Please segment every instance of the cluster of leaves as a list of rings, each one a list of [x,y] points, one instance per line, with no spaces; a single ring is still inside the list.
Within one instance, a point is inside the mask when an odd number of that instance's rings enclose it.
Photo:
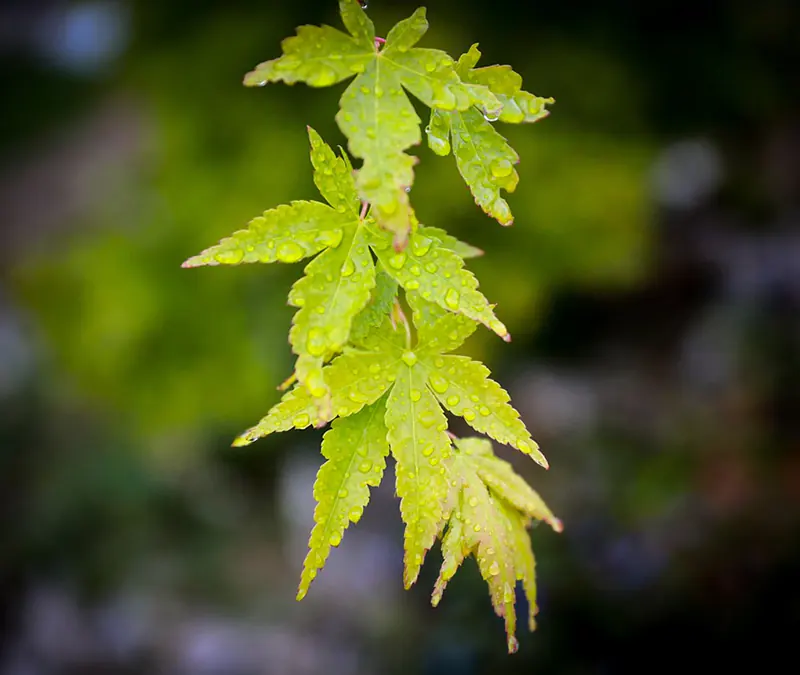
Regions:
[[[424,8],[397,24],[383,41],[356,0],[340,0],[341,15],[350,35],[329,27],[304,26],[283,43],[283,57],[259,65],[244,81],[259,85],[272,81],[327,86],[356,75],[342,97],[337,120],[361,166],[355,171],[345,151],[337,155],[312,128],[308,128],[315,184],[327,203],[300,200],[267,211],[243,229],[184,262],[184,267],[262,262],[293,263],[313,256],[289,294],[289,304],[297,309],[288,338],[297,357],[294,374],[282,387],[289,390],[259,423],[233,442],[243,446],[273,432],[332,424],[322,443],[323,463],[313,490],[318,504],[298,596],[300,600],[351,522],[357,522],[369,498],[369,487],[379,485],[389,452],[395,460],[396,489],[405,526],[405,586],[415,583],[426,553],[440,536],[445,560],[432,599],[437,605],[445,586],[465,556],[474,553],[498,614],[505,617],[510,652],[516,649],[515,586],[520,580],[531,604],[531,629],[535,610],[534,560],[526,530],[532,519],[544,520],[560,531],[560,524],[532,489],[480,439],[457,439],[449,433],[446,412],[463,418],[476,431],[515,448],[546,468],[547,463],[504,391],[480,362],[451,354],[482,324],[507,341],[510,336],[463,261],[481,252],[438,229],[419,224],[409,201],[414,159],[404,151],[421,140],[420,120],[405,93],[406,89],[433,109],[427,137],[436,154],[452,154],[479,207],[505,225],[513,219],[500,190],[513,191],[519,179],[513,167],[520,159],[491,123],[496,120],[517,123],[543,118],[548,101],[521,90],[521,78],[506,65],[475,69],[480,54],[475,46],[457,62],[441,51],[414,47],[427,29]]]

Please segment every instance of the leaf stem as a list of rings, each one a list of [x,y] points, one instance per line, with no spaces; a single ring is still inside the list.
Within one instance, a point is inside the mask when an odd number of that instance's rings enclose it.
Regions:
[[[365,221],[364,220],[367,214],[369,206],[369,203],[365,201],[362,201],[362,205],[360,215],[359,217],[361,221]]]
[[[400,321],[404,327],[406,335],[406,349],[411,351],[411,339],[412,341],[410,325],[406,316],[397,298],[394,303],[394,314]]]

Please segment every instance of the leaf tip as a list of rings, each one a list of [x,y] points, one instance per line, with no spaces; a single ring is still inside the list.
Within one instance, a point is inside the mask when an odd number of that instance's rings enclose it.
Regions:
[[[519,643],[517,638],[513,635],[509,635],[507,644],[508,646],[508,653],[513,654],[517,652],[519,647]]]
[[[237,448],[240,447],[244,447],[251,444],[255,439],[249,436],[250,432],[248,431],[239,436],[232,441],[231,447]]]
[[[553,530],[557,533],[562,533],[564,528],[561,520],[557,518],[553,518],[550,523]]]

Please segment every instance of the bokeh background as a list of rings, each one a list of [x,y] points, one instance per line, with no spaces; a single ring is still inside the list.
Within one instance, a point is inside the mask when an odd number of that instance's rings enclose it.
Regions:
[[[278,85],[250,91],[239,84],[253,64],[279,54],[279,41],[302,23],[339,24],[334,0],[285,2],[185,0],[4,0],[0,9],[0,674],[359,675],[671,672],[689,667],[736,671],[753,657],[764,669],[795,653],[789,630],[800,626],[800,132],[800,5],[794,0],[539,2],[452,0],[430,3],[428,44],[457,55],[479,40],[486,63],[513,63],[532,92],[557,98],[551,117],[532,126],[503,128],[522,157],[520,189],[510,198],[517,224],[505,230],[478,212],[452,163],[422,148],[413,200],[423,222],[446,228],[488,252],[471,266],[516,339],[508,346],[482,330],[466,345],[506,386],[553,465],[547,474],[505,451],[565,522],[564,534],[534,530],[540,589],[540,627],[511,658],[474,563],[464,565],[436,611],[427,604],[440,554],[432,552],[420,583],[409,593],[401,588],[401,524],[389,474],[360,524],[350,530],[303,604],[293,601],[313,509],[311,486],[319,462],[319,432],[284,434],[235,451],[229,440],[260,417],[278,397],[274,386],[291,372],[286,294],[302,266],[182,270],[179,263],[265,209],[295,198],[314,198],[304,127],[310,123],[334,144],[345,141],[332,120],[342,85],[325,91]],[[369,11],[382,33],[416,6],[395,0],[371,0]]]

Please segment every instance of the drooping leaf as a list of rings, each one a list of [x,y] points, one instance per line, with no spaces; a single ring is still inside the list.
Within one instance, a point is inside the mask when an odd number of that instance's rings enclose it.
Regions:
[[[563,528],[561,521],[556,518],[538,494],[514,470],[511,464],[497,457],[494,453],[490,441],[480,438],[464,438],[459,441],[460,449],[469,455],[472,463],[484,483],[517,510],[529,517],[547,522],[555,531],[560,532]]]
[[[504,225],[509,225],[514,221],[509,205],[500,195],[501,190],[511,193],[516,189],[519,178],[514,166],[519,162],[519,157],[503,136],[497,132],[491,122],[497,120],[510,123],[534,122],[548,115],[547,105],[553,103],[553,99],[537,97],[522,89],[522,78],[508,66],[492,66],[474,69],[481,54],[474,44],[468,52],[460,57],[455,69],[465,85],[488,88],[503,105],[498,115],[486,114],[474,107],[461,111],[432,110],[430,123],[426,129],[429,145],[435,153],[443,156],[453,152],[459,171],[479,206],[488,214]]]
[[[381,225],[394,232],[397,244],[402,244],[411,226],[408,199],[405,189],[412,185],[415,159],[404,152],[421,141],[420,120],[405,92],[409,91],[431,108],[446,110],[465,110],[475,103],[491,114],[500,114],[500,102],[486,87],[478,84],[464,85],[456,73],[453,59],[442,51],[414,47],[428,29],[425,8],[419,9],[410,17],[397,24],[389,33],[382,48],[375,41],[374,26],[355,0],[340,0],[340,10],[349,35],[330,27],[302,26],[294,37],[283,40],[283,56],[261,64],[244,78],[247,86],[260,86],[270,82],[282,81],[290,84],[301,82],[317,87],[328,86],[355,76],[341,98],[337,122],[348,139],[351,153],[364,160],[356,178],[360,196],[372,204]]]
[[[314,494],[317,504],[314,515],[315,524],[310,536],[309,551],[306,557],[297,596],[298,601],[305,596],[311,583],[325,563],[332,547],[338,547],[346,528],[352,523],[358,522],[370,498],[369,487],[378,487],[382,478],[389,449],[384,421],[385,404],[380,400],[351,416],[337,419],[323,438],[321,451],[326,461],[319,470],[314,487]]]
[[[528,625],[531,631],[535,628],[536,601],[535,562],[527,529],[531,514],[518,510],[510,503],[483,478],[481,462],[502,461],[495,457],[487,440],[474,438],[456,440],[449,472],[454,493],[451,497],[452,508],[442,540],[443,563],[432,596],[432,605],[438,605],[447,584],[467,555],[474,554],[482,576],[489,586],[491,601],[496,613],[504,618],[509,652],[516,651],[518,644],[516,637],[516,583],[521,580],[529,603]],[[560,531],[560,523],[542,503],[549,516],[544,519]]]

